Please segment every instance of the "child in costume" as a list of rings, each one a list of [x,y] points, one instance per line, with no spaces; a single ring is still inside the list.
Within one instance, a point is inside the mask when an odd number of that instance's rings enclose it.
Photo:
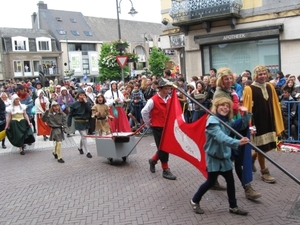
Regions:
[[[64,133],[66,133],[67,126],[66,115],[61,109],[59,104],[55,101],[53,101],[51,105],[51,108],[44,113],[42,117],[42,120],[47,123],[50,128],[51,126],[50,141],[55,141],[55,147],[53,153],[52,153],[55,159],[59,159],[57,161],[60,163],[64,163],[64,161],[62,158],[61,154],[61,150],[62,140],[64,140]]]
[[[233,121],[233,112],[232,101],[225,97],[215,98],[213,102],[212,112],[216,116],[211,116],[207,119],[205,134],[206,132],[206,142],[204,146],[206,154],[206,163],[208,175],[207,180],[203,183],[190,201],[190,203],[195,213],[202,214],[205,212],[200,208],[200,202],[204,194],[212,187],[213,187],[217,179],[218,175],[222,175],[225,179],[227,184],[227,191],[229,207],[229,212],[238,215],[247,215],[248,212],[237,206],[233,173],[233,164],[231,160],[231,148],[236,149],[241,145],[247,144],[250,140],[246,137],[242,137],[240,140],[230,137],[231,132],[223,123],[219,122],[222,121],[232,127],[239,125],[244,129],[243,127],[247,127],[252,115],[247,113],[247,108],[241,106],[240,108],[244,113],[243,117],[237,120]]]
[[[108,118],[110,119],[114,119],[114,117],[113,116],[109,114],[109,107],[105,104],[106,102],[106,100],[103,94],[99,93],[96,98],[95,101],[96,104],[92,107],[92,118],[95,118],[96,120],[96,131],[100,132],[99,133],[99,135],[106,135],[111,134],[110,126],[108,122]]]

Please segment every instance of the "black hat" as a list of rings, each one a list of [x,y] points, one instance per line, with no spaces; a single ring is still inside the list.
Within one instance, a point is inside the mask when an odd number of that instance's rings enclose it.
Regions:
[[[168,80],[164,78],[160,78],[158,81],[158,88],[161,88],[167,86],[171,86],[174,84]]]
[[[85,95],[85,91],[81,88],[77,88],[76,94],[77,92],[77,94],[84,93]]]
[[[42,88],[44,86],[42,84],[39,80],[35,82],[35,86],[36,88],[37,84],[40,84]]]
[[[176,80],[178,81],[185,82],[184,78],[180,77]]]
[[[20,90],[24,90],[24,86],[20,84],[17,84],[17,87],[15,89],[16,91]]]

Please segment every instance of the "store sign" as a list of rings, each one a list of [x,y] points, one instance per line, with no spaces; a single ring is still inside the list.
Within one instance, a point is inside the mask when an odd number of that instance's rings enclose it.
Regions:
[[[263,27],[248,29],[235,30],[228,32],[211,34],[195,36],[194,39],[195,43],[203,45],[204,44],[214,44],[228,42],[232,42],[240,40],[250,39],[255,38],[270,37],[274,37],[279,35],[283,28],[283,27],[279,25],[280,26],[267,27]]]
[[[225,35],[223,38],[223,40],[227,40],[238,39],[246,38],[246,34],[244,32],[243,34],[229,35]]]

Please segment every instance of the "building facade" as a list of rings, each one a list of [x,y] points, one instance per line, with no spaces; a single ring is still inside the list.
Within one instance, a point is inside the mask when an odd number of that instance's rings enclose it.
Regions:
[[[57,47],[55,38],[46,30],[27,29],[7,28],[0,28],[1,41],[2,45],[0,47],[0,80],[19,79],[21,80],[26,79],[30,79],[39,77],[44,74],[54,79],[61,73],[61,67],[57,66],[61,64],[61,55],[62,53]]]
[[[162,18],[168,20],[170,25],[166,26],[164,32],[165,42],[171,46],[171,36],[182,36],[183,44],[186,72],[187,77],[204,75],[209,73],[210,68],[230,67],[233,72],[240,74],[247,69],[252,71],[255,66],[259,64],[266,65],[274,76],[277,71],[282,71],[286,74],[293,74],[298,75],[300,67],[296,60],[299,58],[299,44],[300,34],[299,30],[300,10],[300,1],[261,0],[227,0],[223,1],[205,0],[162,0]]]

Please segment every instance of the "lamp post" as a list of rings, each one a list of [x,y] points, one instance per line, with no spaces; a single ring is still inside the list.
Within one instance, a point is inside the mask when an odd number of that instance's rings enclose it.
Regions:
[[[120,4],[122,0],[116,0],[117,17],[118,29],[118,37],[120,42],[121,38],[121,33],[120,22],[119,15],[121,12]],[[129,12],[127,13],[133,16],[138,13],[135,9],[134,10],[133,4],[131,0],[129,0],[131,4],[131,8]],[[121,68],[122,78],[123,84],[124,82],[124,73],[123,68]],[[120,55],[122,55],[122,51],[126,49],[121,50],[120,48]]]

